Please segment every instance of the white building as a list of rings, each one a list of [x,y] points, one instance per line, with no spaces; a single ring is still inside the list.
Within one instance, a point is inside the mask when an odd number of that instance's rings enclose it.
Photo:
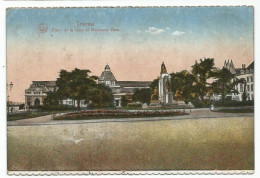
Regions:
[[[226,97],[231,97],[232,100],[241,101],[243,100],[243,95],[244,91],[246,92],[247,96],[247,100],[254,100],[254,60],[247,68],[245,64],[244,65],[243,63],[241,68],[235,68],[232,60],[228,60],[227,62],[226,60],[223,67],[229,69],[229,71],[233,74],[235,74],[235,77],[238,79],[243,79],[245,80],[245,84],[241,83],[235,86],[235,88],[238,92],[238,94],[234,93],[226,95],[228,96]],[[217,100],[221,99],[221,95],[218,95],[213,98],[216,100]]]

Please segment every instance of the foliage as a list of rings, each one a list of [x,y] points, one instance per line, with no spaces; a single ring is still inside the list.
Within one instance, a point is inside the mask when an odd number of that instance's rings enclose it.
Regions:
[[[231,107],[246,106],[254,106],[254,101],[252,100],[244,101],[246,102],[231,100],[225,100],[224,104],[220,99],[219,101],[215,101],[214,104],[215,106],[220,107]]]
[[[42,111],[38,111],[34,112],[36,111],[30,112],[32,111],[27,111],[28,112],[11,113],[13,114],[8,113],[7,116],[7,121],[12,121],[24,119],[33,118],[47,115],[54,114],[57,112]]]
[[[110,88],[110,87],[107,86],[103,84],[97,84],[95,88],[94,86],[91,91],[87,90],[85,91],[87,96],[89,91],[92,94],[89,97],[89,98],[92,102],[94,108],[103,108],[114,107],[114,100],[112,92]]]
[[[97,77],[95,76],[89,76],[90,70],[81,70],[76,68],[70,72],[68,72],[65,70],[61,70],[60,73],[59,77],[56,82],[57,88],[58,86],[57,92],[57,96],[61,99],[69,98],[77,101],[78,110],[80,107],[80,101],[82,100],[89,101],[91,96],[91,92],[96,85],[95,79],[96,81]]]
[[[59,99],[58,95],[56,91],[52,92],[50,90],[47,94],[47,96],[43,101],[43,105],[46,106],[59,105]]]
[[[244,87],[243,85],[244,90],[242,96],[242,101],[245,102],[247,101],[247,96],[246,85],[246,81],[244,81]]]
[[[69,113],[61,116],[55,117],[55,120],[72,120],[91,119],[96,119],[103,118],[101,119],[116,118],[126,118],[145,117],[155,117],[174,116],[184,115],[187,114],[180,111],[135,111],[115,110],[87,110],[89,111],[84,111],[72,113]]]
[[[211,78],[213,73],[213,69],[215,69],[214,65],[214,58],[205,58],[202,60],[201,58],[199,64],[196,59],[196,61],[194,65],[192,66],[192,70],[191,72],[195,78],[195,85],[193,86],[194,92],[195,92],[197,96],[199,96],[201,100],[204,100],[204,98],[208,93],[210,89],[209,85],[210,84],[206,81]]]
[[[172,79],[171,80],[171,84],[172,88],[171,89],[174,94],[175,94],[175,98],[176,100],[180,100],[182,99],[184,100],[186,104],[192,100],[195,96],[195,94],[193,90],[193,85],[195,81],[195,77],[189,72],[187,70],[183,70],[183,71],[175,73],[172,73],[170,74]]]
[[[254,108],[250,107],[252,108],[230,108],[220,109],[214,110],[214,112],[218,112],[231,113],[254,113]]]
[[[213,72],[213,76],[215,80],[211,85],[211,87],[214,93],[219,94],[221,94],[222,98],[222,102],[225,102],[226,95],[230,93],[238,93],[238,92],[235,88],[236,85],[240,83],[243,83],[243,80],[241,79],[236,79],[234,74],[233,74],[226,68],[222,68],[221,70],[217,70]]]
[[[159,78],[155,79],[154,79],[151,83],[149,87],[150,87],[150,91],[151,97],[153,100],[158,100],[158,96],[159,98],[158,94],[158,90]]]
[[[76,108],[75,106],[63,105],[41,105],[39,106],[31,106],[31,109],[37,109],[39,111],[62,111],[71,110],[75,110]]]
[[[143,88],[141,89],[136,89],[133,95],[133,100],[137,102],[145,103],[149,104],[151,100],[151,96],[150,89],[148,88]]]
[[[198,98],[196,98],[191,101],[191,102],[194,106],[196,108],[209,108],[212,103],[212,101],[208,99],[201,100]]]
[[[128,103],[127,107],[130,109],[135,109],[142,108],[142,104],[140,103]]]
[[[128,101],[126,97],[127,96],[122,96],[121,101],[121,106],[123,107],[127,107]]]
[[[19,110],[21,110],[25,108],[25,104],[20,104],[19,106]]]

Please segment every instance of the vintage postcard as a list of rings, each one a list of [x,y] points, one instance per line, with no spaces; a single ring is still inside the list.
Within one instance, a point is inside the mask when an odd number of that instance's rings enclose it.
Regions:
[[[10,8],[6,10],[7,52],[7,165],[9,174],[95,174],[110,173],[121,174],[142,173],[146,174],[153,173],[173,174],[198,172],[225,173],[254,173],[254,8],[249,6],[224,7],[136,7],[56,8]]]

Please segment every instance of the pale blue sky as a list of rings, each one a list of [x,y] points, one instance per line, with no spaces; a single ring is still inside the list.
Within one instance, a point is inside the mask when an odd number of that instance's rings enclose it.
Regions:
[[[228,39],[235,42],[242,37],[252,42],[253,38],[253,7],[241,6],[243,7],[201,7],[149,8],[90,8],[42,9],[9,9],[7,12],[7,26],[8,38],[11,40],[22,40],[20,41],[34,40],[39,34],[37,28],[39,23],[44,23],[48,25],[49,30],[46,34],[42,35],[42,40],[57,40],[67,42],[66,41],[87,39],[93,41],[100,41],[98,36],[102,33],[85,33],[84,35],[77,33],[68,35],[65,33],[52,33],[50,28],[60,28],[62,29],[76,26],[76,21],[85,22],[95,22],[95,28],[119,28],[121,32],[126,33],[128,38],[134,41],[145,40],[170,42],[178,37],[179,32],[184,32],[186,37],[182,40],[189,42],[194,40],[199,41],[203,41],[212,39],[223,40]],[[120,41],[123,36],[118,33],[109,33],[105,36],[105,40]],[[155,33],[149,33],[149,27],[154,27]],[[16,38],[18,33],[19,38]],[[173,35],[177,30],[178,32]]]

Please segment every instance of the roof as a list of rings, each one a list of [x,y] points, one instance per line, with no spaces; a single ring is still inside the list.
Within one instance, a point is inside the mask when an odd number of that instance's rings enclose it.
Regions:
[[[111,71],[103,71],[99,79],[100,80],[106,80],[107,81],[116,80],[116,79]]]
[[[29,88],[25,90],[26,92],[33,91],[40,91],[44,92],[53,91],[56,84],[56,82],[54,81],[32,81],[32,83]]]
[[[254,69],[254,61],[246,68],[249,69]]]
[[[32,81],[32,84],[39,85],[52,86],[54,87],[56,85],[56,81]]]
[[[110,69],[109,65],[107,64],[105,67],[105,69]]]
[[[122,87],[149,87],[149,86],[151,83],[151,81],[117,81],[116,84],[121,86]]]

